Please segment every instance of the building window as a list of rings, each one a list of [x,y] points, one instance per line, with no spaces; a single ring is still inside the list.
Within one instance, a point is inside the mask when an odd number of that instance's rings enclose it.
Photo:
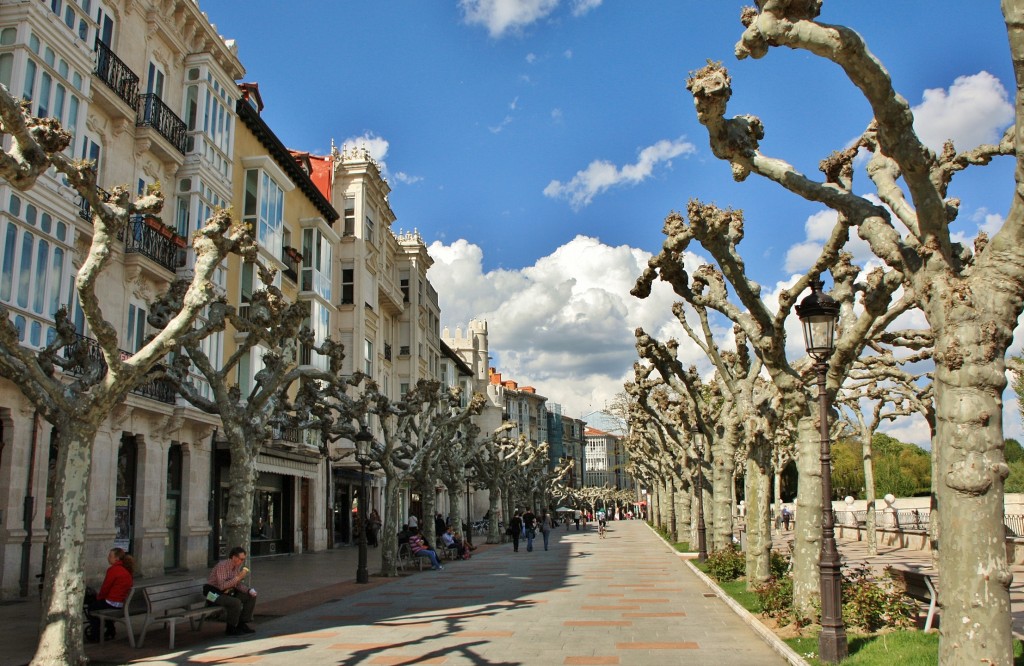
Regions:
[[[30,347],[42,347],[50,341],[56,333],[52,325],[57,308],[69,304],[73,288],[70,266],[70,245],[73,234],[69,225],[31,203],[26,204],[19,196],[12,194],[8,201],[7,211],[0,211],[0,220],[6,220],[0,229],[0,300],[10,307],[12,320],[19,331],[20,341]]]
[[[129,304],[127,326],[125,344],[128,350],[133,353],[137,352],[144,344],[147,330],[147,311],[139,305],[133,303]]]
[[[369,243],[374,243],[374,230],[375,224],[371,216],[367,215],[365,219],[364,240]]]
[[[343,236],[353,236],[355,232],[354,228],[355,224],[355,197],[345,197],[344,214],[344,219]]]
[[[283,246],[283,189],[262,169],[250,169],[246,171],[243,216],[243,221],[251,225],[256,232],[258,244],[273,257],[280,257]]]
[[[341,304],[354,304],[354,268],[342,268],[341,275]]]
[[[374,365],[373,360],[373,343],[368,339],[364,339],[364,372],[372,378]]]
[[[317,294],[328,302],[331,302],[331,283],[332,245],[319,229],[308,228],[303,230],[303,259],[301,271],[301,290],[306,291],[311,291]]]

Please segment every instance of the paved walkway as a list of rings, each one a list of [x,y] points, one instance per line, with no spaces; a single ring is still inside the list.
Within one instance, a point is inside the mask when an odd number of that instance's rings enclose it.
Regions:
[[[444,571],[425,570],[396,580],[374,579],[368,587],[354,585],[355,549],[255,561],[253,570],[260,596],[255,625],[258,633],[241,639],[226,639],[221,622],[208,622],[199,633],[181,629],[175,652],[167,652],[167,630],[151,632],[143,649],[130,649],[123,638],[105,646],[89,645],[87,651],[93,663],[181,664],[185,663],[334,664],[637,664],[777,665],[786,663],[756,633],[703,583],[642,521],[612,522],[606,539],[599,539],[596,531],[555,531],[550,552],[541,545],[532,552],[513,553],[510,545],[480,547],[471,560],[447,563]],[[27,643],[28,654],[9,655],[6,640],[0,664],[23,664],[30,658],[34,640]],[[0,621],[6,626],[11,606],[0,607]],[[374,564],[380,552],[371,551]]]

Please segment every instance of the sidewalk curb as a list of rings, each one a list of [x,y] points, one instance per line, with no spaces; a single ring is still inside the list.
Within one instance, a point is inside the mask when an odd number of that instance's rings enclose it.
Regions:
[[[692,563],[693,553],[682,553],[675,550],[650,524],[645,522],[648,527],[669,550],[679,556],[690,569],[728,606],[755,631],[762,640],[793,666],[810,666],[806,661],[752,614],[733,599],[709,577],[701,571]]]

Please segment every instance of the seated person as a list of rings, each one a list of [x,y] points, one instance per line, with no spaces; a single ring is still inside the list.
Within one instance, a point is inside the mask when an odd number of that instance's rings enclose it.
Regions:
[[[121,548],[113,548],[108,553],[107,561],[109,565],[102,586],[93,599],[86,598],[88,618],[89,623],[86,629],[86,640],[93,642],[99,640],[100,617],[91,615],[90,611],[113,608],[118,609],[123,608],[133,584],[134,559]],[[115,627],[113,623],[107,626],[104,637],[108,640],[115,638]]]
[[[404,524],[401,530],[397,533],[398,544],[399,548],[402,544],[408,543],[410,537],[412,533],[407,524]]]
[[[469,559],[470,555],[468,545],[462,540],[458,536],[450,526],[441,536],[441,540],[447,550],[453,551],[454,556],[464,559]]]
[[[214,593],[210,603],[226,608],[227,620],[226,635],[235,636],[252,633],[255,631],[247,625],[252,619],[257,595],[256,590],[244,584],[244,579],[248,576],[249,570],[244,564],[248,554],[243,547],[235,547],[230,551],[227,559],[221,561],[211,570],[203,590],[205,594]]]
[[[436,553],[425,540],[419,530],[409,538],[409,544],[411,551],[414,556],[428,558],[434,570],[442,570],[443,568],[440,564]]]

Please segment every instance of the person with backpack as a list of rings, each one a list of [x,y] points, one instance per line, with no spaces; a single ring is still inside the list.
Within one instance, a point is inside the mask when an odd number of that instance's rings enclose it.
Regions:
[[[527,510],[522,517],[527,543],[527,552],[533,552],[533,541],[536,536],[536,516],[531,508]]]
[[[549,551],[549,540],[551,531],[555,527],[554,518],[548,515],[547,511],[543,509],[540,519],[540,528],[544,544],[544,550]]]

